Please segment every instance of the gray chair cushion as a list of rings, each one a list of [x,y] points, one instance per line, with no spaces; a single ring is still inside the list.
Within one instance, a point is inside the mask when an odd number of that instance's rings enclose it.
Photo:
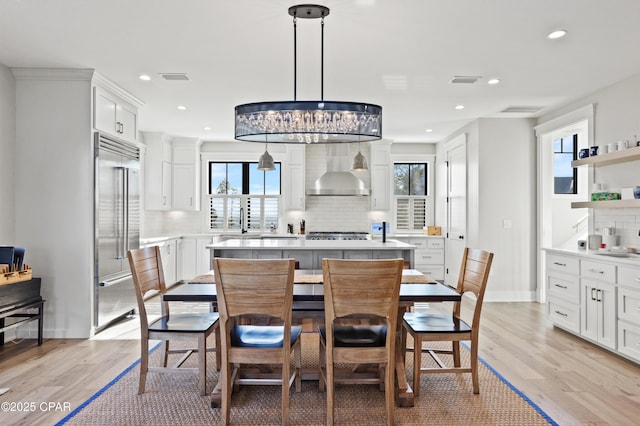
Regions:
[[[385,346],[386,340],[386,326],[334,326],[334,347],[380,347]],[[323,342],[326,341],[326,331],[325,326],[319,326],[320,335]]]
[[[404,314],[404,324],[410,328],[414,333],[465,333],[471,331],[471,327],[464,321],[449,314],[434,314],[414,313],[408,312]]]
[[[241,325],[231,328],[231,346],[238,347],[252,347],[277,348],[283,346],[284,330],[284,326],[266,326],[244,325]],[[302,328],[299,326],[291,326],[291,345],[293,345],[300,336]]]

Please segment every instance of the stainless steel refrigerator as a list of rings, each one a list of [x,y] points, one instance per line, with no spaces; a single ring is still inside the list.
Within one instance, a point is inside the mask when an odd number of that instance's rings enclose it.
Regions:
[[[94,172],[95,197],[94,218],[95,231],[94,306],[94,330],[98,331],[113,321],[133,311],[137,307],[133,281],[127,258],[127,250],[139,248],[140,234],[140,149],[136,146],[96,132],[94,136]]]

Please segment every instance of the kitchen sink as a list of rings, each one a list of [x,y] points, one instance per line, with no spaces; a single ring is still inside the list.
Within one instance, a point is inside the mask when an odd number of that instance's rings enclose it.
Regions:
[[[640,254],[632,253],[597,253],[597,255],[604,256],[622,258],[629,258],[640,259]]]

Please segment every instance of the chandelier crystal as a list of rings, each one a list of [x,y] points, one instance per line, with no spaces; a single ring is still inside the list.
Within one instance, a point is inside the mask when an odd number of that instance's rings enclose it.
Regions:
[[[235,106],[235,139],[252,142],[291,143],[342,143],[375,141],[382,138],[382,108],[377,105],[365,103],[334,101],[324,101],[323,86],[324,17],[330,13],[326,6],[310,5],[298,5],[289,8],[289,14],[293,16],[294,30],[294,101],[259,102]],[[321,18],[322,37],[321,78],[321,101],[296,101],[297,66],[296,61],[296,18],[314,19]]]

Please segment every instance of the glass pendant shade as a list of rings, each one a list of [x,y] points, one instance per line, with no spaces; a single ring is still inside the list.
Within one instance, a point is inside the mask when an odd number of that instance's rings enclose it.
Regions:
[[[271,171],[275,170],[275,167],[274,162],[272,157],[268,152],[268,150],[264,150],[266,151],[260,156],[258,163],[257,169],[260,170],[267,171]]]
[[[366,159],[359,150],[355,157],[354,157],[351,169],[351,171],[367,171],[368,167]]]
[[[294,29],[294,96],[292,101],[272,101],[243,104],[235,106],[235,139],[251,142],[288,143],[345,143],[374,141],[382,138],[382,106],[372,104],[343,101],[325,101],[323,84],[324,44],[324,18],[329,15],[329,8],[319,5],[305,4],[289,7],[289,14],[293,17]],[[296,100],[297,67],[296,60],[296,19],[314,19],[321,18],[322,35],[321,40],[321,100],[301,101]]]

